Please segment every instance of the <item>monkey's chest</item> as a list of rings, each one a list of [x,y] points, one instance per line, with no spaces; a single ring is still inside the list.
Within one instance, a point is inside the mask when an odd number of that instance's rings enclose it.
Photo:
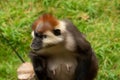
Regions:
[[[58,56],[60,57],[53,57],[48,60],[48,64],[47,68],[48,66],[47,70],[48,68],[47,72],[48,70],[48,74],[52,79],[53,80],[73,80],[74,78],[75,71],[77,64],[77,62],[75,58],[73,57],[67,57],[69,56],[65,57],[66,56],[62,57]]]

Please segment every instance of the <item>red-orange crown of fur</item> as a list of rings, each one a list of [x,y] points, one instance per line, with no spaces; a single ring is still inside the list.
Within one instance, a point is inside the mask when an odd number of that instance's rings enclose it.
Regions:
[[[38,25],[42,24],[42,26],[41,27],[37,29],[38,32],[43,32],[47,30],[51,30],[55,28],[54,27],[58,25],[58,22],[56,18],[49,14],[45,14],[41,16],[33,23],[32,27],[33,31],[34,29],[35,31]],[[48,24],[50,25],[47,25]]]

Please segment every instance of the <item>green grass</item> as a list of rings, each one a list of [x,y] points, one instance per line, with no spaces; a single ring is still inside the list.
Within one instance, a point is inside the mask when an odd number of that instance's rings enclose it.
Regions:
[[[30,61],[29,60],[28,54],[30,49],[29,46],[32,39],[31,36],[31,25],[35,19],[43,13],[50,13],[54,14],[57,18],[62,19],[67,18],[71,20],[78,28],[81,32],[85,33],[87,38],[91,43],[92,46],[96,53],[99,63],[99,72],[97,77],[96,80],[120,80],[120,0],[1,0],[0,3],[0,30],[2,30],[0,33],[2,32],[7,39],[9,39],[10,44],[16,48],[16,49],[20,54],[26,61]],[[0,36],[0,80],[17,80],[17,75],[16,71],[21,62],[16,55],[7,44],[8,42],[6,41]]]

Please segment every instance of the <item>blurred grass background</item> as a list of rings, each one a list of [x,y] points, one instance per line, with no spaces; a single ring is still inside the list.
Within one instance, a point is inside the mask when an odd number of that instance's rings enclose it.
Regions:
[[[9,43],[16,48],[16,49],[20,54],[26,61],[29,61],[28,54],[30,49],[29,46],[32,39],[31,36],[31,25],[35,19],[43,13],[50,13],[54,14],[57,18],[62,19],[67,18],[71,20],[78,28],[79,30],[87,35],[87,39],[90,41],[92,46],[96,53],[99,63],[99,72],[97,77],[96,80],[120,80],[120,0],[0,0],[0,34],[3,33],[6,38],[9,39]],[[14,52],[11,49],[7,44],[8,42],[3,39],[1,35],[0,36],[0,80],[17,80],[17,75],[16,71],[21,62]]]

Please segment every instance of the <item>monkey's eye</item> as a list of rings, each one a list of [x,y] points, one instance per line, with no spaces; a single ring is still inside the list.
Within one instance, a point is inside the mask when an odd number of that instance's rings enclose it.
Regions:
[[[47,36],[48,35],[44,35],[40,33],[35,33],[35,36],[41,38],[46,38]]]
[[[47,38],[47,35],[43,35],[44,38]]]
[[[61,35],[61,31],[59,29],[55,29],[54,31],[53,29],[53,33],[57,36]]]

